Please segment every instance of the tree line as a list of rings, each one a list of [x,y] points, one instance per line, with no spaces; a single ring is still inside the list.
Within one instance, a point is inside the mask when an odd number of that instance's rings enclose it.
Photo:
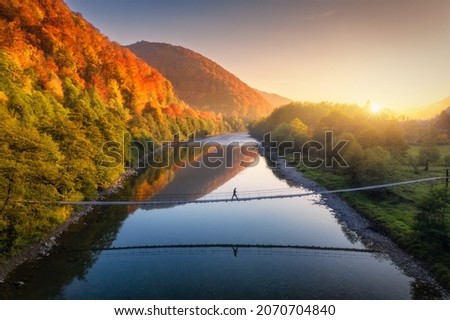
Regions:
[[[92,199],[102,190],[113,184],[124,170],[124,166],[108,168],[101,165],[106,156],[102,151],[103,143],[110,141],[123,142],[123,137],[126,133],[135,141],[154,141],[156,145],[164,141],[170,141],[176,132],[185,137],[193,133],[204,135],[231,131],[233,127],[222,116],[209,112],[200,112],[191,108],[177,97],[170,82],[157,71],[139,59],[127,49],[110,41],[80,15],[72,12],[63,1],[45,0],[9,0],[0,2],[0,157],[0,259],[15,253],[26,244],[39,241],[71,215],[73,208],[24,203],[23,200],[75,200]],[[138,160],[129,152],[130,145],[124,145],[124,165],[129,165]]]
[[[344,104],[297,102],[278,108],[269,116],[251,124],[249,130],[254,137],[262,139],[269,131],[274,141],[293,141],[293,149],[286,151],[281,147],[277,152],[286,157],[308,176],[318,180],[330,188],[354,187],[380,184],[391,182],[417,179],[432,176],[443,176],[450,165],[450,107],[428,121],[411,120],[398,117],[388,111],[372,112],[370,107]],[[450,286],[450,242],[449,191],[441,181],[431,185],[413,185],[402,187],[386,188],[346,195],[342,196],[370,219],[373,227],[388,234],[402,246],[427,262],[443,283]],[[317,141],[324,144],[327,130],[333,132],[335,141],[345,140],[349,142],[340,154],[349,166],[342,166],[335,162],[333,166],[310,169],[307,162],[293,158],[293,152],[310,153],[322,159],[328,155],[314,147]]]

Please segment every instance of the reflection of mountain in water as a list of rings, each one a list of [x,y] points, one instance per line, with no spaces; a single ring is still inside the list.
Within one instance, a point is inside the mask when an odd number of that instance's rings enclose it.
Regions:
[[[91,251],[80,251],[74,252],[72,248],[82,248],[109,247],[115,239],[117,234],[128,215],[136,210],[136,206],[110,206],[101,208],[96,208],[89,214],[80,218],[78,222],[70,226],[66,232],[59,237],[57,246],[51,251],[51,255],[24,264],[11,273],[0,288],[0,299],[26,299],[63,298],[62,288],[70,283],[74,278],[83,279],[98,258],[99,252]],[[163,197],[183,194],[187,197],[198,198],[210,192],[226,182],[244,169],[246,165],[240,166],[241,160],[252,161],[242,154],[238,147],[224,152],[232,159],[230,168],[223,165],[213,169],[204,167],[194,168],[188,165],[185,169],[180,167],[180,161],[191,162],[195,160],[204,161],[208,154],[208,150],[197,152],[190,150],[185,150],[178,159],[171,159],[172,166],[160,168],[151,167],[130,180],[124,187],[122,191],[112,197],[114,199],[128,200],[126,199],[145,200],[157,197]],[[18,289],[16,282],[22,282],[25,284]],[[256,152],[252,156],[257,157]]]
[[[117,200],[129,200],[144,201],[153,200],[157,201],[162,200],[194,200],[200,198],[216,189],[232,178],[255,161],[258,156],[257,151],[247,145],[243,146],[236,144],[225,147],[218,144],[209,144],[209,147],[201,150],[189,150],[173,151],[165,156],[169,158],[169,166],[159,168],[156,166],[151,166],[138,176],[121,194],[114,197]],[[135,211],[139,206],[134,205],[128,207],[129,212]],[[158,208],[158,206],[144,206],[143,209],[147,210]],[[175,154],[180,154],[180,156],[175,156]]]
[[[249,155],[245,155],[242,148],[224,148],[216,146],[213,154],[206,151],[196,158],[196,163],[187,164],[186,168],[179,170],[167,186],[155,197],[159,199],[180,197],[184,200],[195,200],[213,191],[235,176],[244,169],[253,163],[258,156],[256,151]],[[223,153],[223,159],[217,159],[211,160],[216,153]],[[223,163],[219,166],[211,167],[211,163],[217,160]],[[192,165],[201,166],[201,169]]]

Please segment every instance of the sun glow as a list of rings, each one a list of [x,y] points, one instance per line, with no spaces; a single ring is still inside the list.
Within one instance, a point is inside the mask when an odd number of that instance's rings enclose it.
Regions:
[[[381,108],[379,104],[375,102],[373,103],[371,103],[370,110],[371,113],[374,114],[375,114],[381,111]]]

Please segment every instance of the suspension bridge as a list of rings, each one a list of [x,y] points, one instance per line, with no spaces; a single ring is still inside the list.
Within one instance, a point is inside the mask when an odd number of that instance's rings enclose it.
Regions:
[[[353,247],[339,247],[319,246],[297,245],[259,244],[239,244],[226,243],[222,244],[177,244],[155,245],[120,246],[112,247],[99,247],[67,250],[67,252],[84,252],[88,251],[95,252],[104,252],[109,256],[131,256],[154,255],[184,255],[213,254],[231,254],[235,256],[252,254],[263,255],[273,255],[302,256],[307,255],[332,257],[346,257],[350,256],[358,258],[365,258],[370,257],[365,254],[380,254],[381,251],[373,249]]]
[[[304,191],[298,191],[298,188],[239,191],[237,193],[238,198],[232,198],[233,193],[211,193],[207,195],[199,194],[179,194],[154,196],[149,200],[110,200],[104,201],[100,200],[90,201],[50,201],[28,200],[14,200],[17,202],[35,204],[64,205],[87,206],[127,206],[131,205],[146,206],[169,206],[191,204],[222,203],[235,202],[243,202],[259,200],[297,198],[318,195],[322,195],[361,191],[366,191],[385,188],[441,180],[448,180],[449,176],[440,176],[421,179],[397,182],[352,188],[347,188],[332,190]]]

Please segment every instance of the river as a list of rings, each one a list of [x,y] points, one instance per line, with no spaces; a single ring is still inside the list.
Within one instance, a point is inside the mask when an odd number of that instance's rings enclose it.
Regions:
[[[337,219],[333,210],[322,203],[319,195],[298,198],[213,203],[155,206],[109,206],[99,207],[73,224],[58,238],[58,243],[48,255],[24,264],[12,272],[0,288],[0,297],[7,299],[405,299],[420,298],[433,292],[428,284],[408,276],[383,252],[363,252],[358,249],[367,249],[356,235],[343,226]],[[251,157],[237,155],[229,167],[223,166],[214,169],[172,166],[158,169],[150,168],[142,170],[126,184],[120,192],[111,196],[110,200],[141,200],[187,198],[191,199],[208,199],[214,195],[231,197],[235,187],[238,196],[259,190],[269,190],[273,193],[288,193],[309,191],[300,187],[293,187],[276,175],[265,159],[256,154]],[[247,136],[237,134],[214,138],[222,143],[254,141]],[[357,249],[353,251],[322,250],[318,247]],[[202,159],[204,154],[184,155],[190,159]]]

